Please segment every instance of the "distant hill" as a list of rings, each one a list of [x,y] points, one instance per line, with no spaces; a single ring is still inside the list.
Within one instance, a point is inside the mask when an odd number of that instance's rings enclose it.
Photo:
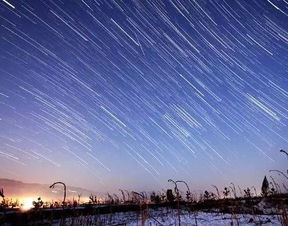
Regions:
[[[63,194],[63,185],[56,185],[54,189],[49,188],[50,185],[44,184],[30,183],[26,183],[19,181],[8,179],[0,179],[0,189],[3,188],[4,192],[5,198],[14,198],[12,199],[21,198],[19,199],[28,198],[35,198],[35,201],[39,196],[45,201],[58,200],[62,200]],[[67,184],[67,200],[72,200],[73,198],[78,199],[78,194],[81,194],[81,200],[87,200],[90,194],[97,195],[97,196],[101,194],[89,190],[77,187],[69,186]]]

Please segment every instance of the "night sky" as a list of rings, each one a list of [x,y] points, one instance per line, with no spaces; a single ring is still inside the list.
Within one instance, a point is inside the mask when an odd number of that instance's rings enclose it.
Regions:
[[[59,180],[71,185],[102,191],[116,191],[120,188],[139,190],[160,190],[169,186],[168,178],[186,180],[193,189],[210,189],[212,184],[223,186],[232,182],[241,186],[260,186],[264,175],[272,175],[281,182],[281,176],[268,173],[270,169],[287,169],[287,160],[278,150],[288,148],[288,0],[202,0],[113,0],[0,0],[0,177],[49,184]]]

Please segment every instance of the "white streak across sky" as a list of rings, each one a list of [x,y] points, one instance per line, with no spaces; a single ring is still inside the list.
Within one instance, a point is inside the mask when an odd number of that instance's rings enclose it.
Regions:
[[[66,0],[1,0],[0,6],[0,177],[16,177],[30,181],[48,182],[60,179],[75,185],[83,185],[97,189],[117,189],[128,185],[140,189],[148,189],[165,185],[168,178],[184,179],[196,185],[208,185],[212,182],[225,183],[239,177],[239,182],[250,183],[259,175],[247,176],[250,172],[258,170],[260,176],[271,167],[285,167],[277,156],[279,149],[288,147],[288,2],[283,0],[192,1],[184,0]]]

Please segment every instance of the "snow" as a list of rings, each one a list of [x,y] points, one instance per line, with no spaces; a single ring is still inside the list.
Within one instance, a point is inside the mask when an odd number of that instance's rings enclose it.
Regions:
[[[142,211],[142,215],[140,212],[124,212],[109,214],[104,214],[84,216],[80,216],[76,218],[67,218],[63,220],[54,221],[52,225],[57,226],[64,222],[68,225],[76,224],[87,225],[117,225],[138,226],[142,224],[142,219],[145,219],[145,225],[149,226],[156,225],[164,225],[166,226],[179,225],[178,220],[178,211],[174,209],[168,208],[160,208],[152,210],[152,209]],[[179,216],[180,214],[180,222],[182,226],[203,225],[203,226],[238,225],[252,225],[257,225],[276,226],[281,225],[280,216],[276,215],[262,215],[240,214],[227,214],[217,213],[195,212],[190,212],[186,210],[181,210]]]

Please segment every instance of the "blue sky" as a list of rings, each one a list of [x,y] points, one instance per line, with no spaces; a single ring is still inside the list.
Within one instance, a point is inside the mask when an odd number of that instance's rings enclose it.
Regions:
[[[49,183],[59,179],[69,184],[101,191],[113,191],[123,188],[138,190],[159,190],[168,186],[168,178],[186,180],[194,189],[204,189],[213,184],[223,186],[231,182],[244,187],[260,184],[264,175],[269,175],[269,169],[287,169],[287,159],[279,153],[280,148],[287,149],[288,143],[287,115],[288,99],[288,25],[287,21],[288,7],[284,1],[127,1],[94,0],[70,1],[14,1],[0,1],[0,167],[0,176],[30,182]],[[281,177],[271,174],[281,182]]]

